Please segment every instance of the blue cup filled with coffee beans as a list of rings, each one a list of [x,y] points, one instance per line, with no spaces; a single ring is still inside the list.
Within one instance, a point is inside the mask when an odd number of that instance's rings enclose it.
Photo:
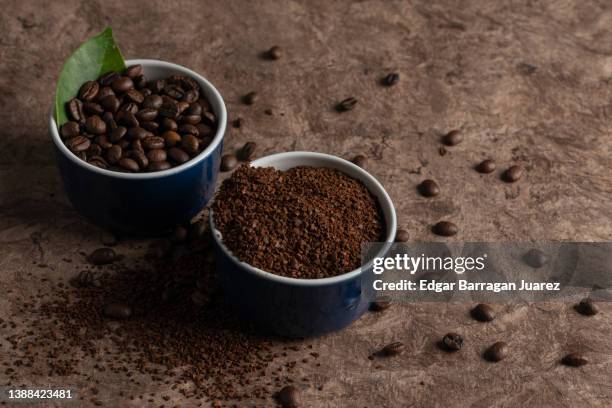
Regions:
[[[372,258],[384,256],[394,241],[397,225],[395,209],[389,196],[379,182],[361,167],[338,157],[315,152],[287,152],[264,157],[242,166],[223,182],[212,203],[209,219],[215,247],[218,277],[228,302],[242,318],[253,323],[265,332],[288,337],[306,337],[319,335],[346,327],[360,317],[368,308],[373,297],[371,281]],[[385,242],[371,258],[362,258],[362,245],[370,242]]]
[[[57,152],[57,162],[67,195],[76,209],[93,223],[115,232],[141,235],[161,232],[176,225],[186,223],[199,212],[213,196],[219,169],[227,118],[226,107],[220,94],[212,84],[193,71],[179,65],[157,60],[127,60],[124,72],[111,71],[84,83],[76,96],[66,104],[67,121],[58,127],[54,111],[49,117],[49,130]]]

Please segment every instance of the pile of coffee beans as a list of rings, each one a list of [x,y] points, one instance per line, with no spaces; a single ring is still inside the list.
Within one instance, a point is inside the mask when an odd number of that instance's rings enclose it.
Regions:
[[[345,273],[361,266],[361,244],[368,242],[378,242],[384,237],[383,219],[378,202],[362,183],[336,170],[326,168],[298,167],[283,172],[272,168],[254,168],[243,164],[222,184],[213,205],[216,226],[222,234],[224,243],[240,260],[263,270],[284,276],[309,279],[329,277]]]
[[[66,146],[81,159],[100,168],[124,172],[152,172],[164,170],[183,164],[202,152],[211,142],[217,130],[217,119],[197,82],[192,77],[173,75],[165,79],[147,80],[139,64],[127,68],[123,73],[113,72],[106,73],[94,81],[88,81],[81,86],[77,96],[67,103],[67,112],[70,120],[60,127],[60,135]]]

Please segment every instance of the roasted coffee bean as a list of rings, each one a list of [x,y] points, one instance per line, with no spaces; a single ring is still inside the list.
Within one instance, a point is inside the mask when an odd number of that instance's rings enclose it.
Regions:
[[[197,127],[191,124],[186,123],[182,123],[178,128],[177,132],[184,135],[186,134],[190,134],[194,136],[198,136],[199,135],[199,131]]]
[[[163,118],[161,121],[161,126],[163,130],[168,131],[176,131],[178,130],[178,126],[176,122],[172,119],[168,118]]]
[[[205,112],[213,111],[209,103],[206,99],[200,99],[196,102],[199,103],[201,105],[203,114]]]
[[[121,158],[123,153],[122,148],[118,145],[114,145],[106,151],[106,158],[108,162],[112,164],[116,164]]]
[[[239,156],[240,160],[244,161],[248,161],[252,159],[254,155],[257,146],[255,142],[248,142],[244,144],[244,146],[240,149]]]
[[[199,123],[201,121],[202,117],[199,115],[182,115],[181,120],[182,123],[186,124],[195,125]]]
[[[215,127],[216,125],[216,117],[214,113],[209,111],[202,113],[202,122],[212,127]]]
[[[383,85],[388,86],[392,86],[398,83],[399,81],[399,74],[394,72],[395,73],[390,73],[384,77],[382,81]]]
[[[447,351],[454,352],[459,351],[462,347],[464,342],[463,338],[460,334],[451,332],[445,335],[442,340],[442,344],[443,348]]]
[[[244,104],[251,105],[253,105],[258,99],[258,94],[255,92],[250,92],[243,96],[242,100]]]
[[[510,183],[518,181],[521,177],[523,172],[521,167],[517,165],[514,165],[506,169],[502,175],[502,180]]]
[[[580,367],[585,365],[588,364],[588,360],[586,359],[582,353],[576,352],[575,352],[565,355],[561,361],[564,365],[572,367]]]
[[[88,159],[88,163],[89,163],[99,168],[106,169],[108,168],[108,163],[100,156],[94,155],[96,156],[93,156]]]
[[[591,298],[584,298],[576,305],[575,306],[576,311],[581,314],[587,316],[591,316],[596,315],[599,311],[599,307],[595,304]]]
[[[336,105],[336,110],[339,112],[345,112],[351,110],[355,107],[357,103],[357,99],[353,97],[350,97],[343,100]]]
[[[192,103],[197,101],[199,97],[199,93],[197,90],[191,89],[192,90],[187,90],[184,94],[182,99],[183,101],[191,104]]]
[[[114,92],[119,93],[123,93],[134,87],[134,85],[132,79],[126,76],[120,76],[113,80],[111,86]]]
[[[379,312],[388,309],[391,305],[391,298],[387,296],[383,297],[381,297],[377,299],[370,304],[370,310],[373,311]]]
[[[153,93],[157,93],[158,94],[162,92],[165,86],[165,80],[154,80],[149,83],[148,87]]]
[[[139,126],[139,122],[138,120],[132,112],[128,111],[119,111],[116,116],[116,119],[119,124],[124,125],[128,127],[137,127]]]
[[[523,261],[528,265],[534,268],[540,268],[544,266],[544,265],[548,263],[548,257],[545,253],[538,249],[532,249],[523,255]]]
[[[393,356],[398,355],[402,353],[404,349],[404,344],[401,342],[394,342],[387,345],[381,350],[380,354],[384,356]]]
[[[119,161],[118,163],[120,167],[128,171],[132,172],[136,172],[139,170],[139,166],[137,162],[134,160],[126,157],[122,157]]]
[[[178,101],[177,103],[179,115],[182,117],[182,115],[189,107],[189,103],[188,103],[184,101]]]
[[[437,235],[449,237],[458,234],[458,227],[454,223],[447,221],[441,221],[435,224],[434,224],[432,228],[432,232]]]
[[[120,76],[117,72],[112,71],[105,74],[104,74],[98,78],[98,82],[103,86],[110,86],[114,81],[116,79]]]
[[[96,135],[100,135],[106,133],[106,123],[98,115],[94,115],[87,118],[85,125],[87,132]]]
[[[367,160],[366,156],[362,155],[357,155],[350,161],[356,165],[362,168],[364,168],[366,164]]]
[[[88,81],[83,84],[79,90],[78,95],[79,99],[86,101],[91,101],[97,97],[100,87],[97,81]]]
[[[89,262],[95,265],[104,265],[112,263],[116,260],[117,256],[114,250],[110,248],[98,248],[91,253],[88,257]]]
[[[237,118],[232,122],[232,126],[235,128],[240,128],[242,127],[244,123],[244,119],[242,118]]]
[[[128,100],[138,104],[142,103],[144,99],[144,97],[142,93],[135,89],[130,89],[125,92],[125,96]]]
[[[140,90],[141,92],[145,97],[152,94],[152,92],[150,89],[146,88],[147,82],[147,78],[143,75],[139,75],[139,76],[133,79],[136,88]]]
[[[60,127],[60,134],[63,139],[71,138],[79,135],[80,131],[80,127],[78,123],[74,121],[68,121]]]
[[[154,149],[147,152],[147,157],[150,162],[159,162],[166,161],[167,159],[167,152],[164,150],[160,148],[161,149]]]
[[[109,112],[115,113],[117,112],[120,106],[120,102],[118,98],[114,95],[108,95],[100,100],[100,102],[102,106],[106,111],[111,111]]]
[[[409,234],[407,230],[401,229],[399,229],[396,231],[395,242],[408,242],[410,238],[409,239]]]
[[[199,140],[194,136],[190,134],[186,134],[188,135],[183,136],[181,142],[181,148],[188,153],[193,156],[197,154],[199,150]]]
[[[153,109],[157,110],[161,107],[163,103],[163,99],[159,95],[155,94],[148,96],[144,98],[143,104],[143,108]]]
[[[281,58],[282,56],[282,49],[278,46],[272,46],[271,48],[266,51],[265,55],[267,59],[273,60],[277,60]]]
[[[181,149],[177,147],[171,147],[168,151],[167,153],[170,158],[175,162],[179,164],[185,163],[189,160],[189,156],[186,152]]]
[[[104,113],[104,109],[99,104],[92,102],[85,102],[83,105],[83,109],[85,113],[90,114],[101,115]]]
[[[83,136],[77,136],[72,138],[64,140],[66,145],[71,151],[76,152],[82,152],[86,150],[90,147],[91,143],[89,139]]]
[[[109,138],[112,143],[116,143],[117,142],[125,136],[127,132],[126,128],[122,126],[119,126],[112,130],[110,134],[110,138]]]
[[[438,185],[435,181],[430,179],[425,179],[427,180],[422,181],[418,187],[419,192],[425,197],[433,197],[439,195],[440,191],[440,189]]]
[[[131,150],[133,151],[129,152],[129,157],[135,161],[140,169],[144,169],[148,167],[149,163],[148,159],[146,155],[143,151],[139,150]]]
[[[125,71],[125,74],[129,77],[133,79],[138,77],[143,74],[141,73],[143,72],[142,65],[138,64],[137,65],[133,65],[128,67]]]
[[[122,320],[130,318],[132,314],[132,310],[130,306],[126,304],[120,303],[109,303],[104,306],[103,313],[105,317],[113,319]]]
[[[132,141],[131,141],[130,145],[132,150],[134,150],[139,151],[144,153],[144,149],[142,145],[141,140],[137,139]]]
[[[178,117],[179,113],[179,107],[178,103],[173,101],[167,100],[162,105],[159,109],[158,113],[162,116],[172,119],[176,119]]]
[[[233,170],[233,169],[237,167],[238,163],[238,160],[234,154],[226,154],[222,156],[220,170],[224,172]]]
[[[281,408],[299,408],[301,405],[300,391],[297,387],[292,385],[289,385],[282,388],[275,396],[277,402]]]
[[[141,122],[147,122],[152,121],[157,117],[158,113],[159,112],[155,109],[151,108],[145,108],[141,110],[136,114],[137,119]]]
[[[494,311],[492,307],[486,304],[480,303],[471,310],[471,314],[473,318],[481,322],[489,322],[495,319],[495,315]]]
[[[144,122],[140,123],[140,126],[144,129],[154,134],[156,134],[159,130],[159,125],[157,122],[153,121],[147,121],[149,122]]]
[[[212,137],[214,134],[214,130],[209,125],[202,123],[200,123],[196,125],[196,126],[199,136],[200,137],[204,138],[205,137]]]
[[[166,147],[173,147],[177,145],[177,144],[181,142],[181,136],[177,133],[174,131],[169,130],[165,132],[160,136],[164,139]]]
[[[188,109],[185,112],[186,115],[194,115],[201,116],[203,112],[202,113],[202,108],[200,104],[196,102],[190,104]]]
[[[498,341],[492,345],[485,351],[483,356],[487,361],[494,362],[498,362],[506,358],[508,353],[508,348],[507,343],[502,341]]]
[[[144,148],[144,149],[148,150],[157,149],[163,149],[165,145],[165,141],[162,137],[156,136],[148,136],[143,139],[142,140],[142,144]]]
[[[177,100],[181,100],[186,92],[179,85],[173,84],[171,84],[164,87],[164,91],[163,92],[168,96],[172,98]]]
[[[130,101],[126,101],[119,109],[119,111],[129,112],[135,115],[139,110],[138,104],[135,103]]]
[[[99,145],[95,143],[92,143],[86,152],[88,157],[96,156],[100,156],[102,153],[102,147]]]
[[[99,102],[104,98],[111,95],[115,95],[114,92],[111,87],[105,86],[103,87],[101,87],[98,93],[97,98],[97,99]]]
[[[457,145],[462,142],[463,138],[463,137],[460,130],[456,129],[448,132],[448,133],[444,135],[442,139],[442,143],[448,146],[453,146]]]
[[[94,140],[96,144],[100,146],[101,148],[106,150],[113,146],[113,145],[108,139],[106,135],[97,135]]]
[[[166,170],[172,167],[171,164],[166,161],[151,161],[148,167],[146,168],[150,171],[159,171]]]
[[[67,104],[67,112],[70,119],[79,123],[83,123],[85,120],[85,116],[83,110],[83,105],[81,101],[76,98],[72,98]]]
[[[492,172],[495,171],[496,167],[495,161],[490,159],[488,159],[483,161],[476,166],[476,170],[481,173],[487,174]]]
[[[142,140],[147,137],[152,136],[151,132],[148,131],[138,126],[134,127],[130,127],[127,131],[127,137],[131,140]]]

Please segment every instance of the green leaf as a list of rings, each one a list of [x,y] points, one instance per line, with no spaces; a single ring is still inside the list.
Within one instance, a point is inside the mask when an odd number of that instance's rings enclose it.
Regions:
[[[121,71],[126,68],[124,59],[119,49],[112,36],[112,30],[110,27],[105,29],[102,33],[90,39],[81,45],[68,59],[65,63],[59,77],[56,91],[55,104],[55,116],[58,127],[68,121],[66,109],[66,103],[77,95],[80,88],[86,81],[97,79],[99,76],[110,71]]]

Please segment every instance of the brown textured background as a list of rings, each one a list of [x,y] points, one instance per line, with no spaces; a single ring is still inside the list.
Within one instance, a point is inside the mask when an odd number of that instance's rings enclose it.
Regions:
[[[461,232],[452,240],[493,241],[565,240],[608,241],[612,240],[612,154],[612,4],[607,0],[487,1],[222,1],[8,1],[1,2],[0,31],[0,291],[13,294],[0,296],[0,315],[21,319],[18,306],[25,295],[50,283],[41,283],[41,277],[69,276],[78,271],[78,264],[62,264],[61,257],[83,258],[77,253],[98,247],[97,230],[77,215],[63,193],[46,127],[56,79],[64,59],[85,39],[111,25],[126,58],[159,58],[188,66],[210,79],[223,94],[232,118],[244,117],[245,127],[226,134],[226,149],[230,151],[250,139],[259,143],[258,155],[291,150],[315,150],[348,157],[361,152],[370,158],[367,168],[386,186],[396,205],[400,222],[415,240],[434,240],[428,225],[443,218],[457,222]],[[588,319],[575,314],[569,304],[506,306],[494,323],[485,325],[470,320],[466,307],[429,304],[399,306],[382,315],[368,314],[346,331],[308,341],[323,355],[321,368],[303,366],[302,371],[324,387],[320,392],[313,385],[304,390],[307,407],[381,406],[536,407],[612,407],[612,306],[603,304],[604,313]],[[484,177],[471,168],[486,157],[494,157],[502,168],[518,162],[527,169],[522,181],[512,185],[501,183],[498,172]],[[478,356],[487,345],[505,336],[514,351],[502,364],[488,364]],[[449,330],[466,333],[467,345],[460,353],[449,355],[437,351],[433,342]],[[110,406],[137,406],[116,396],[123,380],[102,375],[99,398]],[[404,340],[408,349],[404,356],[381,362],[366,359],[373,350],[393,340]],[[466,140],[443,157],[438,154],[440,133],[461,127]],[[593,363],[577,370],[558,365],[561,355],[576,348],[586,352]],[[424,199],[415,193],[415,185],[426,176],[437,179],[444,192],[436,199]],[[331,110],[335,102],[350,96],[360,99],[355,111],[340,115]],[[70,378],[30,378],[24,369],[24,384],[66,385],[78,380]],[[277,63],[261,60],[257,54],[278,43],[286,53]],[[401,73],[400,84],[390,89],[379,87],[377,80],[392,69]],[[250,108],[239,103],[240,96],[253,90],[260,93],[260,102]],[[126,241],[117,248],[124,254],[138,253],[138,241]],[[159,395],[166,390],[146,383],[129,393],[153,392]],[[0,359],[13,358],[0,338]],[[92,370],[90,361],[82,361],[82,370]],[[35,269],[32,260],[49,266]]]

